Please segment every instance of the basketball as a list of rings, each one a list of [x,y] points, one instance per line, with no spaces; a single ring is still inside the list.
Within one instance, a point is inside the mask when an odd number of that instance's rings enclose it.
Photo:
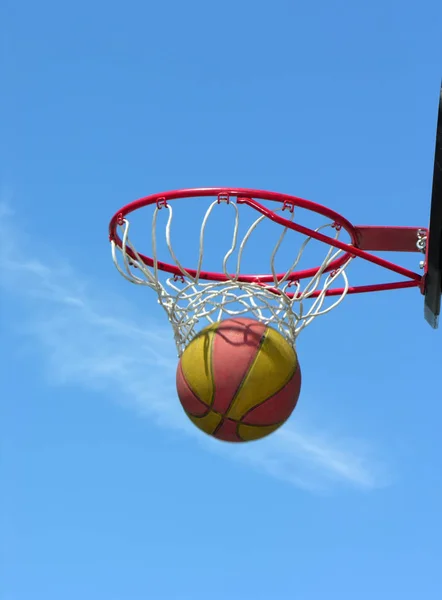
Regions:
[[[189,418],[199,429],[218,439],[231,442],[246,442],[265,437],[279,428],[289,417],[297,404],[301,385],[301,374],[296,352],[279,332],[265,324],[249,318],[230,318],[210,325],[199,332],[183,352],[178,366],[176,379],[178,395],[183,408]]]

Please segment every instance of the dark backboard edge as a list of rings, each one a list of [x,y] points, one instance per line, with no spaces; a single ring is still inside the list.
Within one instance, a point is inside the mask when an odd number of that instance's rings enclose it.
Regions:
[[[441,307],[442,281],[442,86],[441,84],[438,114],[435,151],[435,156],[431,208],[427,260],[428,261],[425,288],[425,317],[428,322],[433,328],[437,328]]]

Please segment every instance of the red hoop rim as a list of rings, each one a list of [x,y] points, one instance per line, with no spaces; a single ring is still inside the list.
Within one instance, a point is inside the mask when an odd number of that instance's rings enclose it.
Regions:
[[[129,203],[115,213],[109,224],[109,239],[122,250],[123,243],[117,232],[117,228],[130,213],[147,206],[155,204],[160,208],[167,205],[167,201],[197,197],[217,197],[220,202],[236,198],[237,204],[246,204],[276,223],[342,250],[344,254],[330,263],[323,273],[340,269],[351,258],[358,257],[407,278],[405,281],[363,285],[348,288],[345,292],[350,294],[418,287],[423,291],[425,277],[408,269],[372,254],[366,250],[409,252],[417,252],[416,241],[418,232],[428,234],[427,228],[392,226],[356,226],[339,213],[321,204],[288,194],[245,188],[213,187],[215,188],[189,188],[152,194]],[[343,228],[350,237],[351,243],[346,243],[283,218],[256,201],[255,199],[278,202],[291,210],[297,207],[305,209],[328,218],[336,228]],[[315,276],[320,267],[293,272],[286,277],[286,273],[270,274],[248,274],[235,276],[235,281],[243,283],[268,284],[284,278],[289,283]],[[147,267],[157,266],[158,270],[169,273],[180,279],[184,274],[178,266],[153,259],[141,253],[136,254],[127,246],[124,251],[136,262],[140,258]],[[182,267],[190,277],[219,282],[227,282],[231,279],[222,272],[198,271]],[[343,287],[326,290],[326,296],[338,295],[344,292]],[[317,290],[309,296],[313,298],[321,294],[321,290]]]
[[[235,199],[238,204],[253,203],[253,199],[264,200],[278,202],[284,206],[302,208],[321,215],[329,219],[336,225],[344,229],[349,235],[353,246],[357,247],[358,241],[357,230],[347,219],[335,211],[315,202],[287,194],[247,188],[235,188],[218,187],[214,188],[193,188],[176,190],[153,194],[136,200],[126,205],[115,213],[109,224],[109,237],[121,250],[123,243],[117,232],[117,228],[126,216],[133,212],[156,203],[160,209],[170,201],[180,199],[188,199],[194,197],[213,197],[226,200]],[[230,280],[224,273],[207,271],[201,271],[198,276],[197,270],[184,267],[183,268],[192,278],[197,276],[203,280],[226,282]],[[275,277],[271,274],[243,274],[235,278],[236,281],[246,283],[273,283]],[[287,278],[288,282],[313,277],[320,267],[316,267],[291,273]],[[339,269],[348,261],[352,254],[348,249],[341,257],[331,262],[324,272],[329,272]],[[182,277],[183,273],[176,265],[160,261],[156,262],[158,269],[178,277]],[[146,266],[153,267],[155,263],[153,259],[141,253],[137,253]],[[126,252],[132,259],[138,260],[130,248],[126,248]],[[286,273],[277,273],[276,278],[281,279]],[[268,211],[268,217],[277,216],[272,211]]]

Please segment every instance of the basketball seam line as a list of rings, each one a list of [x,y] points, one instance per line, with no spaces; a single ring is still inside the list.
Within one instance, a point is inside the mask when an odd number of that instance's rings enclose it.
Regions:
[[[274,392],[271,396],[262,401],[251,408],[242,416],[239,422],[243,422],[243,419],[247,417],[252,411],[259,407],[266,402],[270,400],[275,396],[280,393],[283,389],[291,380],[299,368],[299,366],[296,353],[295,352],[296,362],[295,366],[289,374],[286,381],[282,384],[280,388]],[[280,422],[284,423],[285,421]]]
[[[224,418],[222,414],[212,409],[209,409],[209,412],[213,413],[219,416],[224,420],[229,420],[239,425],[243,425],[249,427],[269,427],[277,425],[282,425],[286,420],[279,421],[275,423],[261,424],[245,423],[242,421],[237,421],[234,419]],[[204,418],[208,413],[201,415],[196,415],[190,412],[183,407],[184,412],[190,417],[197,419]]]
[[[263,334],[261,338],[259,346],[257,348],[255,356],[243,378],[240,383],[226,412],[227,414],[236,398],[241,390],[248,375],[256,362],[261,348],[268,334],[268,329],[265,329]],[[289,374],[284,382],[270,397],[271,398],[281,391],[287,384],[293,376],[298,366],[298,361],[296,353],[292,348],[296,359],[294,368]],[[239,424],[243,418],[256,408],[265,402],[270,398],[266,398],[261,402],[255,405],[244,414],[238,422]]]
[[[229,404],[226,411],[226,415],[227,415],[243,386],[244,382],[251,370],[257,359],[259,352],[263,345],[266,334],[266,329],[262,332],[259,343],[255,350],[255,354],[241,380],[235,392],[232,396],[231,402]]]
[[[252,367],[257,358],[259,351],[262,346],[266,332],[265,327],[261,335],[260,340],[255,350],[255,355],[250,362],[246,372],[240,382],[238,387],[235,392],[232,396],[232,399],[227,408],[224,415],[221,415],[221,422],[217,426],[212,434],[214,436],[223,424],[226,418],[230,418],[227,415],[241,388],[244,380]],[[213,397],[211,407],[212,411],[213,407],[216,391],[216,387],[215,376],[212,370],[213,379]],[[212,353],[210,357],[211,361],[210,360],[211,367],[213,370],[213,363],[212,359],[216,335],[214,335],[213,347],[212,348]],[[236,429],[236,434],[240,440],[243,439],[239,436],[238,429],[239,425],[239,421],[236,421],[237,424]],[[219,325],[223,324],[221,320],[218,324]],[[218,414],[220,414],[218,411],[213,411]],[[229,420],[235,421],[233,418]],[[247,324],[245,327],[247,328]]]
[[[213,406],[215,395],[215,378],[213,370],[213,363],[212,359],[213,353],[213,347],[215,336],[216,331],[218,327],[221,322],[213,323],[208,333],[209,341],[209,355],[208,360],[210,371],[212,394],[209,405],[205,404],[198,395],[186,377],[180,361],[182,375],[184,380],[188,386],[194,397],[207,407],[207,411],[204,415],[200,415],[200,417],[205,416],[211,411]],[[192,342],[199,337],[205,330],[201,330],[193,339]]]
[[[212,408],[210,405],[206,405],[196,393],[186,378],[182,366],[181,361],[178,366],[180,370],[184,382],[185,382],[194,398],[204,406],[206,410],[203,414],[197,415],[190,412],[183,407],[184,411],[189,415],[196,418],[201,418],[205,416],[210,412],[214,410]]]

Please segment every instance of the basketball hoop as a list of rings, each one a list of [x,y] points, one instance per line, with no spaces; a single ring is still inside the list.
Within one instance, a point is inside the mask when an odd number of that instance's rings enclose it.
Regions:
[[[418,252],[426,254],[428,230],[424,228],[398,227],[354,226],[345,218],[331,209],[304,199],[284,194],[241,188],[198,188],[171,191],[142,198],[125,206],[112,217],[109,229],[113,261],[121,275],[134,284],[147,286],[156,292],[159,304],[163,307],[173,328],[177,348],[179,356],[200,329],[210,323],[234,316],[249,316],[275,328],[293,345],[300,332],[316,318],[333,310],[350,294],[418,287],[424,293],[425,276],[374,255],[372,251]],[[212,197],[201,223],[199,238],[199,250],[196,268],[189,268],[181,263],[172,244],[173,200]],[[234,223],[230,246],[221,251],[222,257],[219,272],[204,271],[203,266],[207,223],[215,216],[220,204],[227,205],[234,214]],[[244,274],[241,267],[244,249],[266,219],[281,226],[281,233],[271,252],[267,274]],[[354,286],[349,285],[346,269],[357,257],[403,277],[402,281]],[[151,231],[152,256],[143,255],[131,241],[129,215],[147,206],[154,206]],[[303,236],[303,242],[289,259],[290,267],[283,272],[276,272],[275,260],[283,240],[289,230],[297,232]],[[321,242],[324,248],[322,262],[316,267],[300,270],[299,264],[307,248],[314,239]],[[168,215],[165,231],[165,239],[171,263],[160,261],[157,254],[157,218],[160,211],[167,211]],[[325,222],[314,230],[296,221],[298,207],[324,217]],[[258,215],[243,236],[239,234],[241,213],[247,206]],[[340,236],[345,231],[350,241],[345,243]],[[275,203],[275,210],[268,207],[263,202]],[[236,257],[232,268],[234,252]]]

